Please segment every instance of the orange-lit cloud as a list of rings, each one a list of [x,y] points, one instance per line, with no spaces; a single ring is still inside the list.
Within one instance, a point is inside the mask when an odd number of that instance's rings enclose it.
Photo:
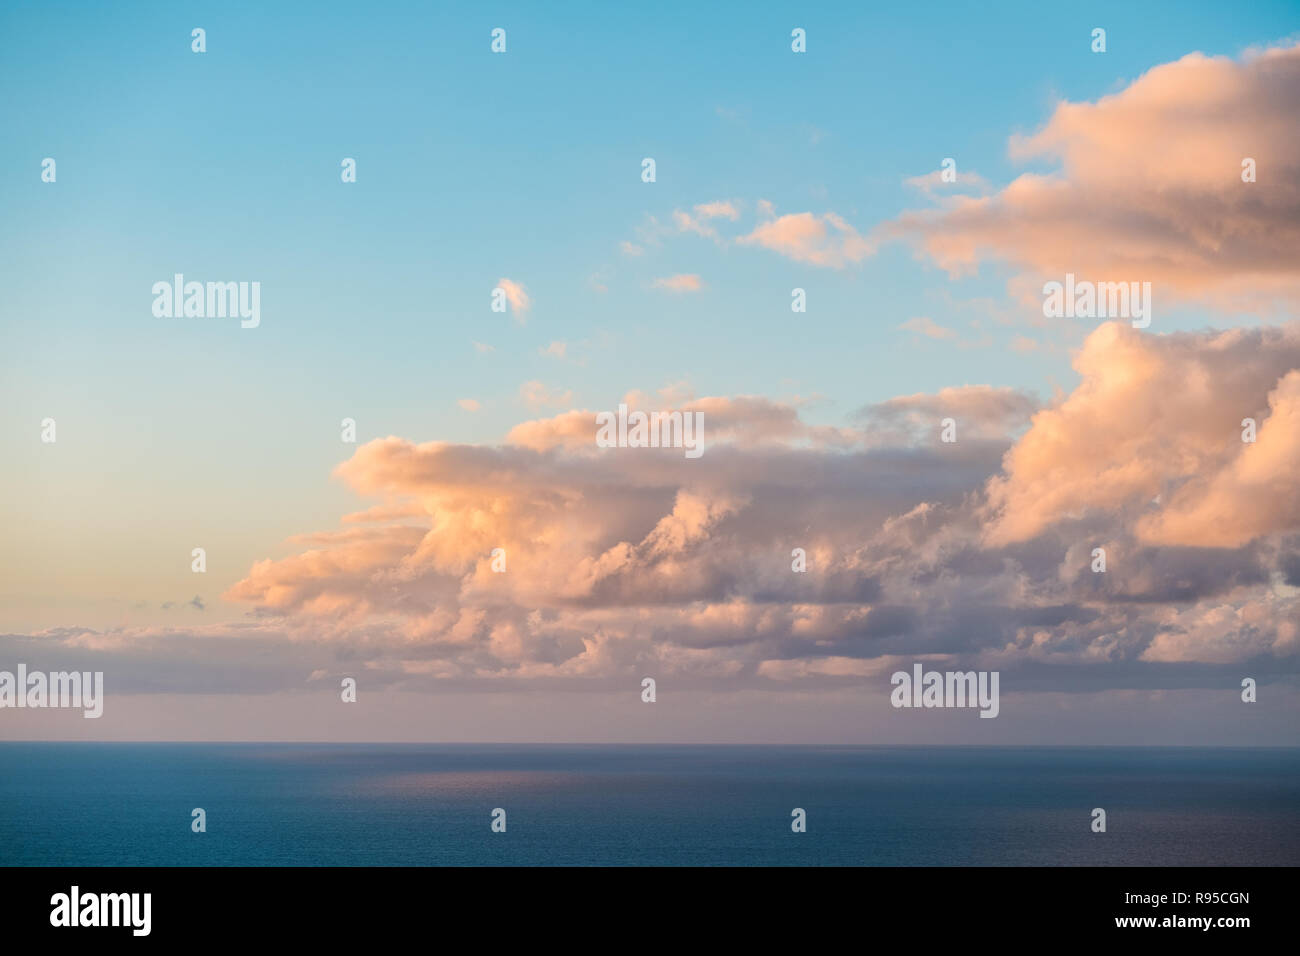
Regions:
[[[1031,428],[1007,455],[1003,474],[990,480],[988,538],[995,543],[1028,540],[1057,521],[1093,513],[1122,516],[1145,544],[1237,547],[1265,533],[1300,530],[1300,510],[1292,477],[1300,460],[1297,420],[1300,408],[1300,325],[1158,336],[1136,331],[1120,323],[1105,323],[1090,335],[1074,361],[1083,381],[1061,404],[1036,414]],[[1242,442],[1244,418],[1258,423],[1257,442]]]
[[[967,385],[866,406],[844,427],[809,424],[794,406],[750,396],[694,398],[681,387],[623,399],[634,406],[704,413],[706,454],[691,461],[674,449],[598,448],[594,412],[575,410],[515,426],[501,445],[481,446],[387,438],[366,443],[336,470],[339,477],[376,507],[348,516],[344,529],[302,536],[292,557],[258,563],[226,594],[293,638],[345,643],[408,678],[471,681],[608,680],[644,672],[779,686],[867,679],[900,655],[1015,668],[1106,665],[1116,686],[1149,679],[1149,668],[1191,662],[1212,666],[1295,658],[1300,594],[1300,519],[1293,491],[1300,397],[1300,326],[1159,336],[1108,323],[1091,335],[1076,360],[1082,384],[1047,407],[1014,390]],[[1258,419],[1258,442],[1240,442],[1242,417]],[[940,442],[938,420],[956,419],[958,442]],[[1093,548],[1107,548],[1108,572],[1092,573]],[[806,554],[807,573],[791,571],[794,548]]]
[[[860,262],[875,252],[875,244],[862,236],[839,215],[829,212],[816,216],[809,212],[785,215],[757,226],[751,233],[737,240],[741,245],[756,245],[778,253],[795,261],[808,263],[820,267],[839,269]]]
[[[673,292],[695,292],[703,288],[703,283],[699,275],[693,274],[678,274],[672,276],[654,279],[653,284],[656,288],[660,288]]]
[[[878,237],[911,238],[942,267],[955,275],[973,271],[982,260],[1001,259],[1021,271],[1020,290],[1034,296],[1044,280],[1070,272],[1095,281],[1152,281],[1157,302],[1203,301],[1226,309],[1265,310],[1280,303],[1292,308],[1300,301],[1300,127],[1295,106],[1300,102],[1300,45],[1251,51],[1239,59],[1195,53],[1152,69],[1119,92],[1092,102],[1061,102],[1039,132],[1010,140],[1012,159],[1055,162],[1055,173],[1026,173],[991,197],[950,197],[937,209],[907,213],[878,230]],[[1254,159],[1257,182],[1243,182],[1243,160]]]
[[[504,292],[514,314],[520,322],[524,322],[532,304],[531,299],[523,285],[508,278],[502,278],[498,280],[497,286]]]

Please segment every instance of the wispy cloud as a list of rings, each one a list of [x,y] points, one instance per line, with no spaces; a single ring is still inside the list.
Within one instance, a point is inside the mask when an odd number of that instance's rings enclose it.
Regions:
[[[652,283],[654,287],[679,293],[700,291],[703,287],[703,282],[698,274],[678,274],[668,277],[656,278]]]
[[[908,319],[897,327],[901,330],[914,332],[931,339],[953,339],[957,337],[957,333],[952,329],[939,325],[927,316],[919,316]]]
[[[573,404],[573,391],[554,389],[536,380],[531,380],[521,385],[519,391],[520,397],[529,408],[562,407]]]

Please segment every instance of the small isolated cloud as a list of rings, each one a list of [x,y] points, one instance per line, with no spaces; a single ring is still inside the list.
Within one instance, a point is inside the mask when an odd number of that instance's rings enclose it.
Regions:
[[[620,243],[620,250],[626,255],[632,257],[638,257],[644,253],[644,248],[637,244],[625,240]]]
[[[567,343],[558,340],[551,342],[543,348],[539,348],[539,353],[543,356],[556,358],[561,360],[565,359],[568,349]]]
[[[795,261],[808,263],[819,267],[839,269],[858,263],[873,254],[875,247],[873,243],[862,236],[840,216],[830,212],[817,216],[809,212],[785,215],[760,225],[749,234],[737,240],[739,244],[761,246]]]
[[[504,291],[512,310],[520,322],[525,321],[527,314],[531,307],[531,299],[523,285],[508,278],[502,278],[498,280],[497,286]]]
[[[731,201],[715,201],[707,203],[699,204],[693,207],[697,217],[704,219],[725,218],[735,222],[739,217],[738,207]]]
[[[457,401],[457,405],[464,410],[472,412],[478,411],[481,407],[481,403],[475,399],[467,398],[462,398]]]
[[[695,292],[703,289],[703,282],[698,274],[678,274],[668,277],[658,278],[653,281],[654,287],[678,293]]]
[[[187,604],[201,611],[205,610],[206,606],[200,595],[195,595]]]
[[[953,330],[939,325],[925,315],[911,318],[899,325],[898,329],[917,333],[931,339],[952,339],[957,337],[957,333]]]
[[[474,341],[472,344],[477,352],[484,354],[492,352],[495,350],[494,346]]]
[[[526,405],[535,409],[549,407],[559,408],[570,406],[573,401],[573,390],[559,390],[551,388],[536,380],[532,380],[520,386],[519,395]]]

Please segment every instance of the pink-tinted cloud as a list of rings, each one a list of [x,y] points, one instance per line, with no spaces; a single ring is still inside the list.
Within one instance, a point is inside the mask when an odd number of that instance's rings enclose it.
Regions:
[[[529,408],[536,409],[548,407],[563,407],[572,403],[573,399],[573,390],[552,388],[537,380],[532,380],[521,385],[519,391],[520,397]]]
[[[700,291],[703,287],[703,282],[698,274],[678,274],[668,277],[658,278],[653,281],[654,287],[664,289],[671,292],[683,293]]]
[[[949,199],[938,209],[907,213],[880,229],[879,236],[910,238],[952,275],[971,272],[985,259],[1003,260],[1022,272],[1022,288],[1034,296],[1043,281],[1070,272],[1094,281],[1150,281],[1157,302],[1197,301],[1231,309],[1295,308],[1300,299],[1300,125],[1294,120],[1300,97],[1300,45],[1250,52],[1238,59],[1193,54],[1154,68],[1121,91],[1090,103],[1061,102],[1041,131],[1010,141],[1013,159],[1054,161],[1060,167],[1051,174],[1026,173],[991,197]],[[1257,182],[1243,182],[1243,160],[1255,161]]]
[[[1081,385],[1046,407],[1014,390],[968,385],[866,406],[845,429],[804,422],[797,407],[754,396],[694,398],[681,388],[626,400],[704,413],[706,454],[692,461],[673,449],[597,447],[593,411],[572,411],[516,426],[501,446],[477,446],[387,438],[366,443],[336,470],[339,477],[377,507],[349,516],[345,529],[302,536],[290,557],[259,562],[226,595],[296,640],[341,642],[405,679],[482,682],[618,680],[645,673],[764,686],[871,680],[896,657],[979,664],[1006,670],[1059,668],[1118,686],[1144,686],[1158,668],[1196,662],[1208,668],[1295,661],[1300,594],[1300,519],[1293,496],[1300,371],[1300,326],[1160,336],[1109,323],[1092,334],[1077,358]],[[1242,444],[1239,421],[1257,417],[1258,442]],[[957,443],[940,442],[938,421],[957,420]],[[1108,552],[1106,573],[1091,569],[1098,545]],[[803,549],[807,572],[792,571],[793,549]]]
[[[818,216],[808,212],[789,214],[761,224],[749,234],[737,240],[739,244],[760,246],[797,261],[828,268],[840,269],[860,262],[874,253],[875,244],[863,237],[841,217],[831,211]]]
[[[897,327],[901,330],[914,332],[932,339],[951,339],[956,338],[956,332],[949,328],[941,326],[928,317],[924,316],[919,316],[908,319]]]
[[[1007,456],[1002,474],[989,482],[990,540],[999,543],[1028,540],[1056,522],[1093,513],[1124,516],[1144,543],[1236,547],[1262,534],[1300,529],[1300,514],[1288,468],[1297,463],[1297,370],[1300,366],[1300,325],[1159,336],[1141,333],[1119,323],[1105,323],[1090,335],[1073,363],[1083,381],[1061,404],[1037,413],[1029,430]],[[1257,443],[1242,442],[1242,420],[1253,417],[1259,426]]]
[[[497,287],[503,291],[517,319],[521,322],[525,321],[532,304],[531,299],[523,285],[508,278],[502,278],[498,280]]]
[[[697,217],[704,219],[724,218],[733,221],[738,220],[740,214],[735,202],[723,200],[694,205],[694,211]]]

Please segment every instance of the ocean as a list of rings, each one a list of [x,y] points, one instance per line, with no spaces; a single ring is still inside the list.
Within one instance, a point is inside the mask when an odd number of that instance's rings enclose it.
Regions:
[[[1087,866],[1300,865],[1300,749],[476,745],[241,744],[111,744],[0,742],[0,864],[21,866],[602,865]],[[1092,809],[1106,810],[1106,833],[1092,833]],[[806,811],[806,833],[790,829],[794,808]],[[195,807],[206,813],[206,833],[190,830]],[[505,810],[506,832],[492,832],[492,813]]]

